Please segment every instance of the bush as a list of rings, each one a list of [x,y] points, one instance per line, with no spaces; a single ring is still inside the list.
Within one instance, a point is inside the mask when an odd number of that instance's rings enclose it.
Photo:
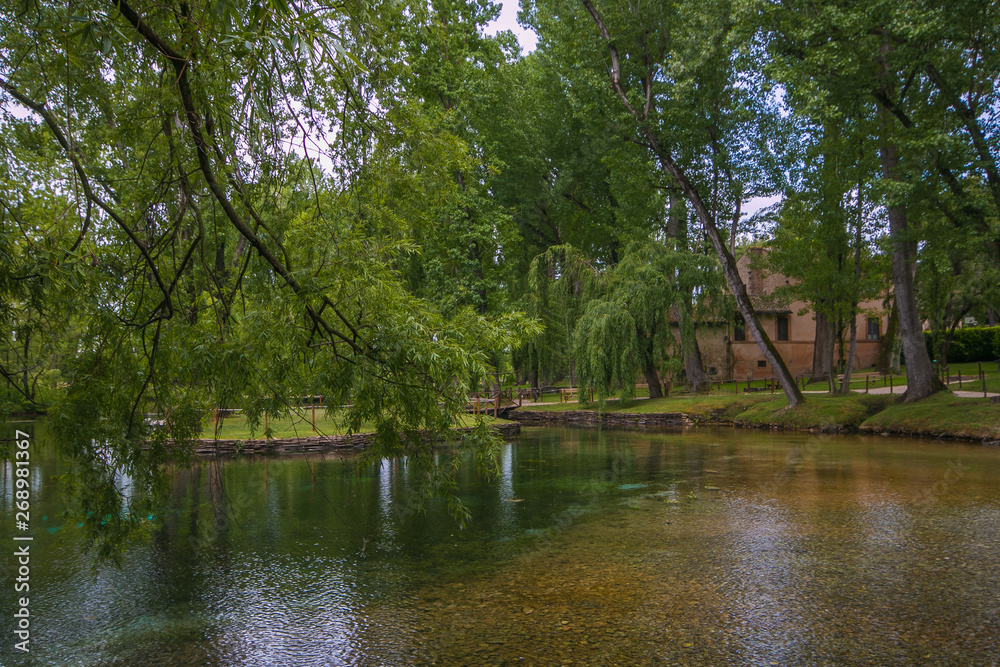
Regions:
[[[973,327],[956,329],[947,356],[949,363],[962,363],[967,362],[990,361],[1000,359],[1000,326],[992,327]],[[938,359],[938,350],[935,349],[933,335],[929,332],[924,332],[926,345],[932,359]]]

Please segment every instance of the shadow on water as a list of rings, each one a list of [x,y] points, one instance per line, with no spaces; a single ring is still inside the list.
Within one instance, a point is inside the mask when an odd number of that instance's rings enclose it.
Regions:
[[[171,502],[150,539],[128,552],[123,570],[100,568],[94,577],[76,525],[61,524],[62,501],[53,477],[65,468],[41,436],[33,457],[32,653],[28,662],[6,639],[0,646],[1,664],[148,665],[558,665],[996,665],[1000,650],[1000,451],[976,446],[892,439],[703,430],[659,433],[526,428],[518,443],[503,447],[499,478],[487,483],[468,465],[459,476],[459,491],[474,519],[460,530],[440,502],[416,512],[414,470],[401,460],[360,471],[341,457],[234,459],[175,472]],[[4,525],[13,525],[10,462],[3,468]],[[0,594],[0,610],[14,610],[14,593],[8,584]],[[4,636],[12,637],[11,616],[4,611]]]

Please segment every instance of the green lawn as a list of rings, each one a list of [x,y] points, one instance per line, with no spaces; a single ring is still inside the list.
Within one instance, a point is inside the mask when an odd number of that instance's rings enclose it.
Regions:
[[[543,393],[539,398],[539,402],[559,404],[560,395],[558,391],[553,392]],[[636,389],[635,394],[636,397],[648,397],[649,393],[648,388],[644,386]],[[551,387],[555,389],[564,389],[569,388],[568,380],[565,380]]]
[[[619,412],[645,414],[651,413],[682,412],[697,417],[707,417],[718,411],[738,412],[755,403],[771,399],[771,394],[723,395],[680,394],[669,397],[622,402],[617,399],[609,399],[605,404],[604,410],[610,412]],[[526,411],[555,411],[596,410],[600,408],[597,401],[591,403],[583,402],[559,403],[541,406],[527,406],[520,409]]]
[[[976,361],[949,365],[949,377],[955,378],[961,373],[962,378],[961,387],[956,379],[949,382],[949,388],[953,390],[976,391],[982,392],[983,384],[978,378],[980,364]],[[889,380],[888,376],[883,377],[870,368],[852,372],[851,390],[864,391],[866,374],[871,381],[870,387],[881,387],[888,386]],[[994,393],[1000,392],[1000,374],[997,363],[989,362],[982,362],[981,367],[986,377],[986,391]],[[906,371],[904,365],[898,374],[893,375],[892,383],[897,387],[906,384]],[[810,382],[807,386],[806,390],[827,390],[827,385],[826,381]]]
[[[975,362],[957,364],[949,364],[949,377],[955,378],[960,372],[962,376],[961,389],[965,391],[983,391],[983,383],[978,379],[979,363]],[[988,392],[1000,392],[1000,374],[996,363],[988,362],[982,362],[982,369],[986,377],[986,388]],[[952,391],[959,390],[959,382],[955,380],[948,383]]]
[[[988,399],[956,397],[946,392],[941,392],[921,401],[910,404],[892,404],[860,425],[862,430],[876,432],[942,433],[957,437],[1000,439],[1000,406],[989,403]]]
[[[268,419],[271,439],[283,439],[321,435],[341,435],[347,432],[342,422],[342,416],[336,411],[317,408],[315,415],[315,432],[313,429],[312,414],[309,408],[292,417],[281,419]],[[221,420],[217,438],[225,440],[246,440],[263,438],[263,419],[254,432],[242,414],[228,417]],[[213,421],[209,418],[202,432],[202,438],[213,439],[215,431]],[[476,422],[476,417],[469,415],[461,415],[462,426],[473,426]],[[360,432],[373,432],[374,424],[363,424]],[[497,420],[486,416],[487,423],[503,423],[507,420]]]
[[[815,394],[806,396],[806,401],[793,409],[788,409],[788,401],[784,396],[753,405],[739,415],[738,419],[746,424],[757,425],[767,425],[776,424],[786,428],[811,428],[835,426],[850,429],[856,429],[867,419],[890,405],[894,399],[888,395],[869,395],[852,393],[847,395]]]
[[[608,400],[602,409],[607,412],[644,413],[683,412],[694,419],[739,421],[745,425],[777,425],[787,428],[817,428],[834,426],[878,432],[944,433],[959,437],[994,439],[1000,437],[1000,407],[985,399],[957,397],[945,391],[914,404],[897,404],[898,397],[885,394],[807,394],[805,403],[790,410],[785,395],[760,392],[745,394],[682,395],[624,403],[617,400]],[[556,404],[521,408],[526,411],[600,410],[602,406],[594,402]]]
[[[780,424],[787,427],[806,428],[835,424],[854,427],[891,402],[892,397],[852,394],[847,396],[831,395],[808,395],[805,403],[793,410],[787,410],[788,401],[780,391],[773,395],[764,392],[744,394],[682,395],[624,403],[614,400],[607,401],[603,411],[644,414],[671,412],[682,412],[696,419],[737,419],[750,424]],[[521,410],[545,411],[596,410],[601,406],[595,403],[571,403],[526,407]]]
[[[883,376],[870,368],[852,372],[850,387],[854,391],[865,391],[867,385],[869,389],[877,387],[889,387],[891,383],[895,388],[906,384],[905,369],[901,369],[901,374],[889,376]],[[828,391],[828,382],[824,380],[807,382],[806,391]],[[837,383],[838,390],[840,385],[840,379]]]
[[[883,376],[870,367],[852,372],[851,391],[864,392],[867,386],[869,390],[876,388],[890,387],[890,383],[897,388],[904,387],[906,383],[906,370],[904,364],[897,375]],[[962,378],[961,388],[957,380],[950,382],[949,386],[950,390],[983,391],[983,384],[978,379],[979,364],[975,362],[951,364],[949,368],[949,377],[955,377],[961,372]],[[746,380],[736,382],[710,383],[710,395],[742,395],[748,384]],[[986,376],[986,390],[992,393],[1000,393],[1000,372],[996,363],[982,362],[982,368]],[[748,385],[753,389],[763,389],[766,391],[753,393],[770,393],[769,378],[752,380]],[[828,384],[826,380],[808,382],[804,391],[828,391]],[[559,398],[558,394],[543,394],[540,401],[558,404]],[[648,397],[648,388],[637,389],[636,397]],[[674,388],[671,394],[685,395],[682,385]],[[569,384],[567,380],[556,386],[563,387]],[[897,389],[896,393],[902,393],[903,389]],[[778,389],[773,393],[778,394],[782,391]],[[578,408],[559,408],[563,409],[580,409]]]

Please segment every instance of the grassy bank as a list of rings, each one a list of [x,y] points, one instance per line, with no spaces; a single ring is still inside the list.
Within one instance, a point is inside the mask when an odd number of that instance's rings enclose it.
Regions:
[[[808,395],[805,402],[793,409],[787,409],[788,401],[783,397],[755,405],[739,415],[737,419],[742,425],[759,426],[775,426],[801,429],[816,428],[854,431],[858,429],[862,423],[891,404],[892,397],[885,395],[850,394],[845,396],[841,395],[817,395]]]
[[[313,427],[311,411],[306,410],[301,414],[279,419],[269,418],[268,423],[271,439],[305,438],[320,435],[324,436],[345,435],[347,431],[338,412],[317,409],[315,415],[315,431]],[[264,425],[262,419],[256,430],[252,430],[243,415],[237,414],[220,420],[217,437],[221,440],[239,440],[264,439],[263,429]],[[209,419],[202,432],[202,439],[212,439],[216,433],[213,421]],[[474,426],[476,418],[471,415],[463,415],[460,426]],[[375,428],[373,424],[363,424],[360,433],[374,432]],[[505,420],[486,417],[487,423],[504,423]]]
[[[886,432],[994,440],[1000,438],[1000,408],[986,399],[958,398],[946,391],[914,404],[897,404],[898,396],[853,393],[846,395],[808,394],[805,403],[789,410],[787,399],[781,394],[682,396],[627,402],[608,400],[602,411],[647,414],[654,413],[683,412],[697,422],[735,422],[742,426],[855,431]],[[559,412],[577,410],[602,410],[596,403],[567,403],[521,408],[526,411]]]
[[[922,401],[912,404],[891,404],[861,424],[861,431],[933,435],[990,440],[1000,440],[1000,405],[989,403],[988,399],[968,398],[959,398],[948,393],[942,392]]]
[[[644,414],[657,413],[682,412],[696,419],[706,419],[715,418],[730,419],[746,410],[749,406],[775,398],[769,394],[731,395],[701,395],[695,394],[623,402],[617,399],[610,399],[605,404],[604,411]],[[601,408],[597,402],[587,403],[570,402],[539,406],[531,406],[520,408],[525,411],[538,411],[557,412],[579,410],[597,410]]]

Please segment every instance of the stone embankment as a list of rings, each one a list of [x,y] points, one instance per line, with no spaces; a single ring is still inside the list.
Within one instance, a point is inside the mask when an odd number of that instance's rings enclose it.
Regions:
[[[568,411],[525,411],[515,410],[510,412],[508,418],[525,425],[538,426],[574,425],[600,427],[641,428],[652,426],[679,427],[693,424],[691,420],[682,412],[640,414],[642,413],[602,413],[588,410]]]
[[[793,413],[782,410],[747,410],[734,416],[725,408],[703,410],[692,414],[677,412],[651,413],[602,413],[591,410],[559,411],[534,410],[530,411],[514,410],[507,417],[528,426],[570,426],[640,429],[648,427],[727,426],[744,429],[803,431],[835,434],[860,433],[890,436],[978,441],[987,446],[1000,446],[1000,413],[993,412],[992,405],[975,407],[980,412],[963,414],[967,419],[957,420],[946,411],[940,418],[927,421],[924,414],[936,405],[916,406],[916,414],[881,420],[883,413],[878,406],[862,405],[860,412],[839,414],[847,423],[832,423],[823,411]],[[942,396],[937,403],[945,402],[949,397]],[[958,410],[964,407],[960,405],[948,409]],[[984,416],[983,408],[990,409]]]
[[[223,440],[203,439],[196,441],[195,454],[202,456],[237,454],[264,454],[309,453],[340,451],[351,453],[362,451],[371,445],[375,438],[375,433],[361,433],[350,435],[315,436],[282,439]],[[501,437],[508,438],[517,436],[520,432],[521,424],[517,422],[490,425]],[[467,432],[472,429],[460,429]]]

